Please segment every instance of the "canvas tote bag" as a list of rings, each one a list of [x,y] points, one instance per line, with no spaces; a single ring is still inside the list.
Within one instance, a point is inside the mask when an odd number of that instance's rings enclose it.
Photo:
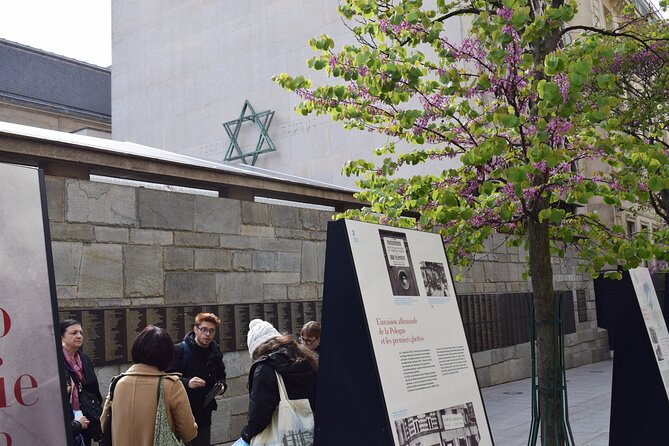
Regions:
[[[308,446],[313,446],[314,428],[314,420],[312,411],[308,399],[292,400],[288,399],[286,388],[281,375],[275,371],[279,388],[280,402],[273,414],[271,423],[262,432],[251,439],[250,446],[282,446],[286,444],[298,444]]]
[[[163,378],[162,375],[159,379],[158,388],[158,400],[155,423],[154,439],[153,446],[184,446],[184,444],[171,430],[168,422],[166,405],[164,398],[164,389]]]

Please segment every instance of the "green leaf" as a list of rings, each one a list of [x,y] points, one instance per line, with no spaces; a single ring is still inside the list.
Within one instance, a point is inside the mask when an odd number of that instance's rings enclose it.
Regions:
[[[658,192],[664,189],[665,189],[665,184],[666,180],[659,176],[651,176],[648,181],[648,187],[654,192]]]
[[[513,128],[517,127],[520,122],[519,118],[517,116],[513,115],[502,115],[499,117],[499,121],[503,127],[508,128]]]
[[[513,183],[520,183],[526,180],[526,174],[524,170],[518,167],[510,167],[507,171],[506,175],[508,180],[512,182]]]

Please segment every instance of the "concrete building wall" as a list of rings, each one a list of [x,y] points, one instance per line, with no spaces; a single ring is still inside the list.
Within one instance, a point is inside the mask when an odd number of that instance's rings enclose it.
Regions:
[[[113,49],[112,96],[113,138],[219,161],[223,160],[229,140],[221,123],[238,118],[245,100],[249,100],[257,112],[272,110],[276,112],[269,133],[278,151],[261,155],[256,166],[341,185],[353,185],[352,179],[341,176],[341,167],[349,159],[370,158],[372,149],[385,143],[385,138],[366,132],[344,130],[329,118],[297,115],[293,109],[299,101],[296,95],[284,91],[270,80],[272,76],[283,72],[310,77],[317,83],[321,78],[306,67],[306,60],[314,55],[308,44],[309,39],[324,33],[334,37],[337,49],[352,39],[336,10],[337,3],[330,0],[297,1],[293,0],[258,1],[254,0],[240,2],[192,0],[181,1],[135,0],[112,0]],[[244,149],[255,148],[258,133],[250,122],[241,128],[240,140]],[[457,41],[461,38],[459,22],[451,22],[449,40]]]
[[[319,299],[322,295],[325,254],[326,227],[332,212],[141,188],[51,176],[46,176],[47,197],[59,308],[111,308],[215,303],[220,304]],[[530,283],[522,278],[525,253],[492,240],[489,246],[490,251],[469,269],[462,271],[463,280],[455,285],[458,295],[483,295],[492,299],[501,294],[528,292]],[[569,368],[608,358],[606,332],[597,328],[592,283],[588,277],[577,274],[574,260],[554,260],[556,290],[585,291],[587,320],[576,323],[576,332],[566,336],[566,363]],[[233,351],[224,354],[230,387],[214,415],[212,441],[222,443],[235,440],[246,421],[248,398],[246,386],[250,360],[246,351]],[[487,386],[530,376],[530,343],[481,351],[473,355],[480,384]],[[127,364],[99,367],[98,374],[104,394],[112,376],[126,370]]]

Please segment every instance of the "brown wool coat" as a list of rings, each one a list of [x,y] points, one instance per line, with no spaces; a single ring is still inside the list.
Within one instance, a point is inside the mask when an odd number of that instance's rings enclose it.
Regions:
[[[112,409],[112,440],[114,445],[133,446],[152,446],[153,442],[157,403],[159,376],[163,375],[165,404],[167,408],[167,418],[172,431],[185,442],[192,440],[197,434],[197,425],[193,417],[186,391],[178,378],[179,374],[167,374],[160,371],[155,367],[144,364],[134,364],[125,372],[125,376],[117,382],[111,404],[108,395],[101,419],[105,420],[110,404]]]

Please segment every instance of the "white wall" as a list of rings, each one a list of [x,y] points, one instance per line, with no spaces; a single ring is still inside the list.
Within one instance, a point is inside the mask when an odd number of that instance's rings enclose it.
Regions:
[[[278,151],[261,155],[256,166],[342,185],[352,185],[353,180],[340,177],[341,166],[347,159],[372,158],[371,149],[384,143],[384,139],[366,132],[346,131],[326,117],[302,117],[292,110],[300,100],[272,82],[271,76],[283,72],[305,75],[315,80],[321,77],[306,67],[306,60],[313,55],[307,40],[324,33],[334,37],[336,49],[351,39],[336,10],[338,2],[334,0],[112,0],[113,24],[112,114],[114,139],[126,140],[213,160],[222,160],[230,142],[221,123],[239,117],[245,99],[249,99],[257,113],[269,109],[276,111],[269,133]],[[242,140],[255,147],[255,127],[248,121],[242,128]],[[455,26],[451,33],[453,38],[459,39],[461,27]]]

